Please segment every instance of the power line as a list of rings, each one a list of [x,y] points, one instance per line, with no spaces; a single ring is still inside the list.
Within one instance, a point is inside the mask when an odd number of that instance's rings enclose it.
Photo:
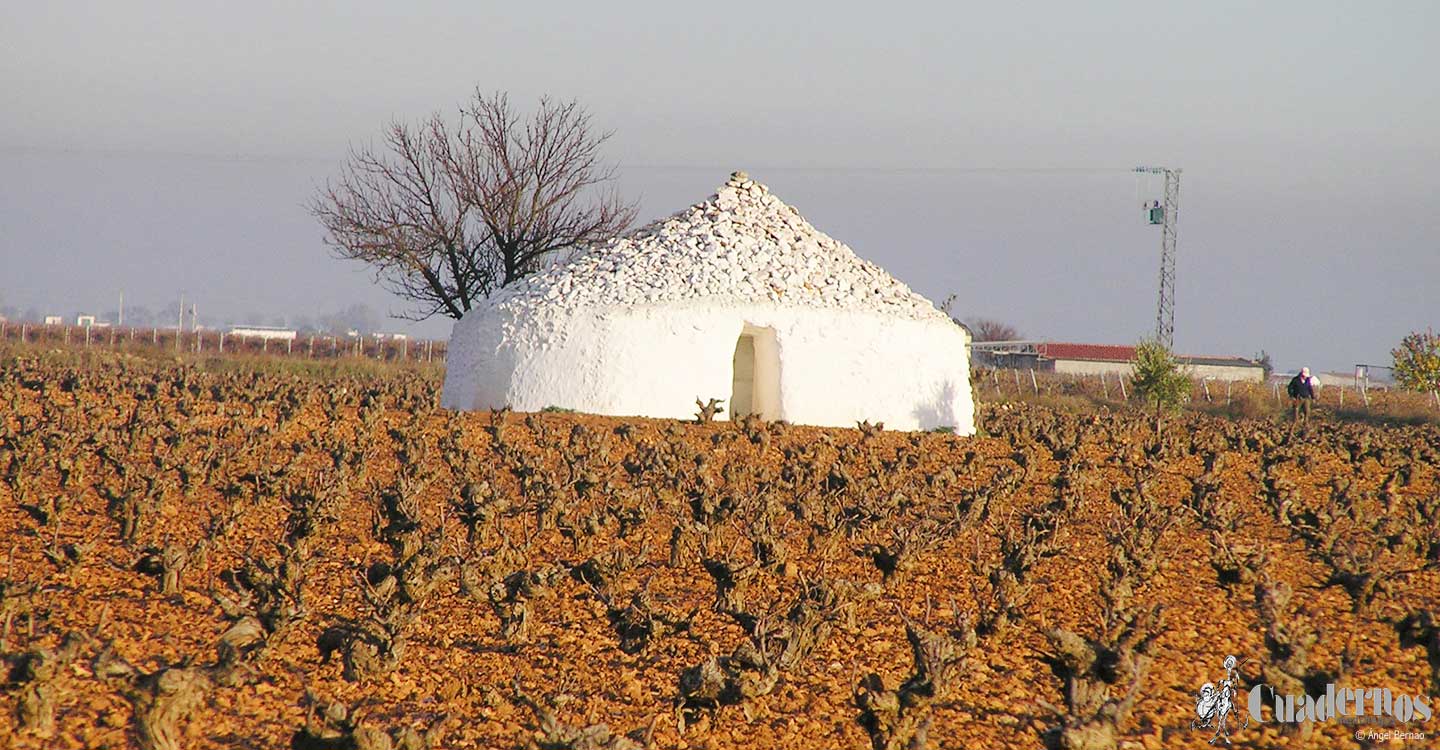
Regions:
[[[746,171],[757,173],[763,171],[870,173],[895,174],[942,174],[961,173],[984,174],[1021,174],[1114,175],[1131,173],[1131,168],[1101,167],[1022,167],[986,166],[897,166],[893,167],[850,165],[762,165],[746,165]],[[688,171],[716,171],[733,170],[735,165],[701,164],[626,163],[622,161],[620,168],[651,171],[665,170]]]
[[[217,150],[213,152],[115,147],[55,147],[18,145],[14,146],[0,146],[0,152],[10,153],[73,156],[143,157],[233,162],[305,162],[342,163],[346,157],[345,153],[328,156],[298,153],[276,153]],[[761,164],[744,166],[748,171],[830,172],[884,174],[1010,174],[1116,175],[1131,172],[1130,168],[1090,166],[1055,166],[1033,167],[1009,166],[949,166],[809,165]],[[671,170],[729,172],[736,168],[737,164],[703,163],[638,163],[619,160],[619,168],[647,171]]]
[[[74,148],[64,147],[22,146],[0,146],[0,153],[31,155],[116,157],[138,157],[220,162],[256,163],[275,162],[309,162],[337,164],[344,162],[344,154],[328,157],[302,154],[262,153],[218,150],[213,152],[204,152],[134,148],[79,147]]]

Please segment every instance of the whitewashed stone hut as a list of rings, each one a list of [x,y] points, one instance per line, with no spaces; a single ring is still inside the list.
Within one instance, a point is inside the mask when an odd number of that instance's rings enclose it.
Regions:
[[[911,430],[947,427],[964,436],[974,432],[967,335],[934,305],[841,243],[820,232],[760,184],[737,172],[709,200],[534,274],[502,290],[455,324],[449,346],[442,404],[451,409],[480,410],[508,406],[524,412],[552,406],[605,415],[691,418],[697,399],[723,399],[726,419],[748,414],[800,424],[853,427],[859,420],[883,421],[888,429]]]

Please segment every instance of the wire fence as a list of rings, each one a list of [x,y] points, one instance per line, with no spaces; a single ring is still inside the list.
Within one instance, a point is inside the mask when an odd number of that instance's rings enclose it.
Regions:
[[[18,323],[0,321],[0,342],[15,342],[38,345],[126,350],[145,349],[162,352],[255,355],[317,359],[362,358],[380,361],[411,362],[443,362],[447,353],[446,341],[315,335],[298,335],[293,338],[262,337],[209,330],[190,331],[156,327],[103,327]]]
[[[972,381],[975,398],[980,401],[1000,402],[1077,398],[1103,405],[1121,406],[1134,401],[1134,388],[1130,377],[1115,374],[1085,375],[1005,368],[975,369]],[[1336,413],[1432,421],[1440,420],[1440,391],[1418,392],[1389,387],[1375,387],[1362,379],[1350,382],[1324,383],[1316,392],[1315,407]],[[1265,381],[1249,382],[1202,379],[1193,380],[1187,407],[1201,410],[1228,411],[1238,416],[1270,416],[1290,409],[1293,404],[1286,391],[1286,383],[1273,378]]]
[[[301,335],[285,339],[230,334],[222,331],[189,331],[156,327],[96,327],[5,322],[0,322],[0,342],[16,342],[35,345],[183,353],[206,353],[320,359],[352,358],[394,362],[444,362],[447,352],[446,341],[315,335]],[[1128,376],[1113,374],[1083,375],[1005,368],[976,368],[971,375],[976,401],[998,402],[1077,398],[1101,405],[1120,407],[1133,402],[1133,384]],[[1324,384],[1317,392],[1315,406],[1337,413],[1400,419],[1440,420],[1440,392],[1423,393],[1371,386],[1364,380]],[[1238,416],[1269,417],[1291,406],[1282,381],[1253,382],[1194,379],[1187,407],[1229,412]]]

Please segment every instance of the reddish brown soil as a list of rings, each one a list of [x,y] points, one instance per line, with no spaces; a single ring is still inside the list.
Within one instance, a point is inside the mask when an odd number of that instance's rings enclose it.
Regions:
[[[1207,456],[1221,455],[1220,497],[1238,510],[1232,543],[1265,551],[1264,576],[1294,588],[1290,624],[1322,630],[1306,659],[1314,670],[1334,672],[1349,648],[1347,684],[1435,696],[1424,648],[1400,648],[1393,622],[1440,604],[1440,575],[1418,547],[1386,548],[1376,564],[1400,572],[1360,613],[1314,542],[1280,519],[1327,506],[1336,477],[1350,479],[1355,516],[1319,522],[1360,539],[1378,517],[1436,506],[1438,431],[1317,425],[1301,435],[1268,423],[1186,417],[1157,441],[1142,416],[1061,416],[1035,407],[984,412],[985,437],[608,418],[561,414],[456,414],[434,409],[434,384],[403,375],[371,381],[212,373],[106,361],[78,369],[24,360],[0,368],[0,532],[8,630],[5,658],[82,639],[53,681],[54,727],[22,728],[16,710],[26,684],[12,673],[0,728],[0,742],[20,748],[141,747],[134,698],[145,675],[183,666],[216,681],[177,723],[183,747],[288,747],[315,707],[338,703],[359,711],[367,727],[430,729],[437,747],[525,747],[548,729],[526,698],[572,729],[606,723],[616,735],[648,728],[653,747],[871,747],[855,702],[856,686],[873,671],[893,690],[914,671],[905,621],[959,638],[965,618],[985,612],[990,592],[981,573],[999,564],[999,536],[1057,498],[1056,479],[1066,461],[1076,465],[1078,503],[1053,518],[1056,551],[1030,570],[1031,596],[1020,621],[1003,633],[984,634],[956,665],[953,684],[920,709],[935,747],[1036,747],[1056,720],[1040,702],[1065,707],[1061,681],[1046,662],[1052,627],[1094,637],[1101,632],[1101,598],[1122,493],[1146,476],[1149,495],[1176,516],[1158,545],[1158,572],[1135,582],[1135,606],[1163,605],[1163,618],[1132,714],[1120,727],[1120,747],[1200,747],[1211,733],[1190,728],[1196,689],[1223,676],[1224,655],[1239,655],[1250,678],[1271,660],[1252,582],[1222,586],[1212,565],[1211,535],[1189,503]],[[738,618],[716,611],[716,587],[703,558],[756,566],[744,592],[744,611],[781,620],[807,584],[822,580],[881,585],[877,597],[857,602],[853,622],[841,617],[807,657],[780,669],[770,692],[714,709],[693,706],[679,732],[680,673],[748,640]],[[417,598],[404,652],[390,670],[347,682],[338,654],[326,661],[316,643],[330,626],[367,617],[365,571],[374,561],[399,562],[381,531],[380,497],[403,478],[412,485],[436,564],[434,590]],[[224,686],[214,670],[219,636],[231,625],[214,594],[234,596],[226,576],[249,556],[279,559],[295,497],[329,492],[334,513],[304,539],[312,551],[302,580],[304,615],[243,660],[249,677]],[[624,654],[599,589],[575,572],[582,562],[618,549],[634,559],[602,592],[618,608],[647,587],[658,611],[691,624]],[[503,576],[523,569],[557,574],[528,597],[528,632],[508,639],[486,592]],[[160,577],[135,569],[148,548],[189,548],[209,536],[207,552],[181,574],[178,594],[162,595]],[[1237,747],[1351,746],[1355,729],[1327,722],[1305,741],[1254,725],[1233,734]],[[466,482],[507,506],[469,541],[457,508]],[[893,545],[908,534],[917,547],[908,572],[885,582],[865,545]],[[109,498],[128,485],[155,502],[129,544]],[[786,550],[785,564],[759,565],[751,540],[768,519]],[[1262,480],[1265,465],[1293,492],[1292,510],[1282,512]],[[230,507],[242,508],[222,534],[206,532]],[[670,540],[677,525],[689,530],[672,566]],[[984,496],[989,512],[965,522],[963,511]],[[1413,531],[1435,541],[1435,519]],[[644,517],[620,537],[624,515]],[[459,582],[466,574],[480,578],[467,594]],[[1440,723],[1410,725],[1432,734]]]

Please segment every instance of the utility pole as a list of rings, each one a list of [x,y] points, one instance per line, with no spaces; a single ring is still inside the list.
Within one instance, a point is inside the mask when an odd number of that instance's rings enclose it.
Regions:
[[[119,303],[117,327],[123,327],[124,323],[124,295],[122,289],[119,294]]]
[[[1167,348],[1173,348],[1177,234],[1176,223],[1178,216],[1180,169],[1156,166],[1144,166],[1133,169],[1137,173],[1164,175],[1163,202],[1158,214],[1153,207],[1148,210],[1150,223],[1160,225],[1162,229],[1162,240],[1156,330],[1156,339]]]

